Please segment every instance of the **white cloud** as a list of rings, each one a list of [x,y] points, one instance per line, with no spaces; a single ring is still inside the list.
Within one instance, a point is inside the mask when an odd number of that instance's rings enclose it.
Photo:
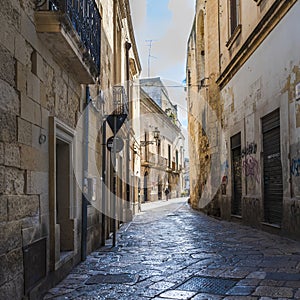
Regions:
[[[151,72],[150,76],[160,76],[181,82],[185,76],[185,62],[187,41],[192,25],[194,14],[194,6],[195,0],[171,0],[167,1],[155,0],[130,0],[134,28],[143,70],[142,76],[146,77],[148,69],[148,48],[145,41],[151,39],[155,40],[152,47],[151,55],[157,57],[151,59]],[[152,11],[152,15],[147,12],[147,1],[148,1],[148,10],[151,4]],[[153,16],[153,7],[157,5],[157,15]],[[164,10],[160,9],[163,4],[165,2],[168,7]],[[169,15],[165,14],[169,11]]]
[[[147,0],[130,0],[131,13],[132,15],[133,23],[135,30],[144,26],[145,24],[147,12]]]
[[[171,79],[179,81],[183,80],[185,64],[187,41],[192,25],[194,14],[194,0],[170,0],[168,7],[172,14],[171,22],[164,36],[157,43],[156,48],[158,52],[158,61],[154,64],[153,71],[158,74],[163,74],[166,78],[167,76]],[[176,65],[177,72],[174,74],[174,68]]]

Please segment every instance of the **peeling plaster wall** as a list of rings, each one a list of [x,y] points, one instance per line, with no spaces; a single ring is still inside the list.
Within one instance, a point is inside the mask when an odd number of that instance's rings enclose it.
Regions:
[[[248,214],[248,222],[259,226],[264,217],[259,213],[250,215],[247,213],[254,210],[261,211],[263,206],[262,182],[263,178],[261,151],[263,151],[262,146],[261,118],[276,109],[280,107],[281,131],[281,158],[283,173],[283,181],[284,215],[282,225],[282,231],[294,236],[300,237],[300,195],[299,191],[300,179],[298,175],[300,131],[299,121],[300,117],[299,100],[295,100],[295,85],[300,82],[300,74],[299,70],[300,62],[299,56],[300,40],[296,33],[300,30],[299,16],[300,12],[300,3],[297,2],[229,82],[221,91],[221,96],[224,101],[224,108],[226,139],[228,145],[230,145],[230,137],[237,131],[242,131],[242,148],[253,142],[257,143],[257,152],[252,156],[258,162],[257,173],[257,178],[243,176],[243,200],[245,210],[244,214]]]

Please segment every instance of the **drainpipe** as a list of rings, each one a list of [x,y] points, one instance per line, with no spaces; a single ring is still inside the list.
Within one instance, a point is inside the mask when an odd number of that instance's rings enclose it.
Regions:
[[[130,123],[128,123],[128,127],[126,141],[126,205],[126,213],[130,206],[130,178],[130,174],[129,170],[130,166],[129,162],[130,158],[129,152],[130,150],[130,129],[131,131]],[[125,43],[126,57],[126,73],[127,87],[128,107],[128,119],[129,121],[130,107],[129,99],[130,97],[130,87],[129,60],[129,51],[131,48],[131,43],[127,42]]]
[[[88,138],[89,132],[89,110],[88,105],[90,101],[90,97],[89,88],[90,87],[86,86],[85,94],[85,98],[86,102],[84,106],[85,113],[84,114],[84,119],[83,142],[83,178],[82,205],[82,227],[81,250],[81,258],[83,262],[86,258],[87,254],[87,209],[88,201],[86,198],[85,193],[87,193],[88,181],[87,183],[88,165],[88,146],[89,142]]]
[[[218,48],[219,54],[218,52],[219,60],[219,77],[221,74],[221,41],[220,24],[220,0],[218,0]]]
[[[111,246],[115,247],[116,245],[116,239],[117,223],[116,225],[117,219],[117,215],[116,211],[117,207],[117,165],[117,158],[116,147],[114,144],[112,153],[113,155],[113,200],[113,225],[113,245]],[[114,115],[114,127],[113,134],[114,138],[116,137],[117,117],[118,116]]]
[[[102,210],[101,237],[101,245],[105,247],[106,233],[106,184],[106,120],[104,114],[104,103],[103,106],[103,114],[104,118],[102,126]]]
[[[288,154],[288,163],[291,168],[292,164],[292,155],[291,150],[292,152],[291,143],[291,129],[292,123],[291,125],[290,108],[290,104],[288,103],[288,140],[288,148],[287,146]],[[294,192],[293,184],[293,180],[290,168],[289,171],[289,181],[288,179],[289,185],[289,191],[290,197],[291,199],[295,197]]]

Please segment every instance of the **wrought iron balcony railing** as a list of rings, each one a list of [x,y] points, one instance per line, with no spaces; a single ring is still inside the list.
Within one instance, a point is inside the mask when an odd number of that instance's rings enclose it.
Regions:
[[[161,157],[163,156],[158,156],[158,165],[159,165],[165,168],[167,167],[167,158]]]
[[[125,89],[123,86],[119,85],[120,86],[114,86],[113,89],[113,114],[119,115],[123,114],[127,114],[128,116],[129,111],[127,95],[126,94]]]
[[[149,164],[153,167],[159,167],[163,169],[165,169],[167,166],[167,159],[163,157],[160,155],[153,153],[149,152],[147,156],[144,160],[142,159],[144,162]]]
[[[71,25],[76,32],[83,45],[85,49],[84,59],[87,60],[92,61],[96,69],[91,70],[94,75],[98,76],[100,71],[100,42],[101,18],[99,13],[98,8],[94,0],[49,0],[49,4],[48,9],[51,11],[56,11],[61,12],[66,18],[62,18],[62,22],[67,23],[66,26]]]

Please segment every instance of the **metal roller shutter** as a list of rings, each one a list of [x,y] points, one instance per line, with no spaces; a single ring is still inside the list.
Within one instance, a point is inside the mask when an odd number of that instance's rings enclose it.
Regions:
[[[241,148],[241,134],[239,133],[231,138],[231,145],[232,167],[232,172],[233,190],[232,203],[231,207],[231,211],[233,215],[238,215],[240,216],[242,212],[241,210],[242,188],[242,169]]]
[[[280,225],[282,220],[282,209],[283,193],[282,170],[281,158],[280,139],[280,114],[279,110],[277,110],[262,118],[263,146],[263,152],[264,184],[264,218],[266,222]]]

